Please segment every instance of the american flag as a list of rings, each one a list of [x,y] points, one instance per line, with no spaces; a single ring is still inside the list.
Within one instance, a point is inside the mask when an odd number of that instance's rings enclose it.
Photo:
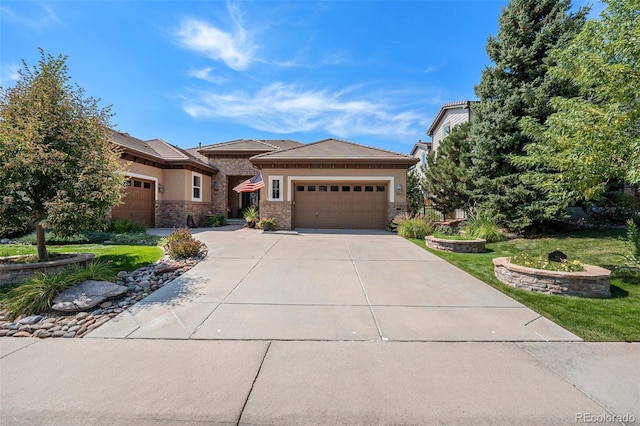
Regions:
[[[262,178],[261,174],[253,177],[241,183],[232,189],[238,193],[247,192],[252,192],[256,191],[265,186]]]

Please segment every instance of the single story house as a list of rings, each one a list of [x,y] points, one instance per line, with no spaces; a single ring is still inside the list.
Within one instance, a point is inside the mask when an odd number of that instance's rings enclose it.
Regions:
[[[251,205],[259,205],[260,217],[273,217],[279,229],[310,228],[339,228],[384,229],[395,215],[407,211],[406,184],[407,170],[419,161],[415,157],[335,139],[329,139],[307,144],[289,140],[270,140],[242,139],[183,150],[159,139],[143,141],[124,133],[113,131],[113,142],[122,149],[121,158],[129,178],[123,203],[112,210],[112,218],[126,217],[152,227],[203,226],[208,215],[225,215],[231,218],[242,217],[242,211]],[[232,189],[238,184],[261,173],[265,187],[251,193],[237,193]]]

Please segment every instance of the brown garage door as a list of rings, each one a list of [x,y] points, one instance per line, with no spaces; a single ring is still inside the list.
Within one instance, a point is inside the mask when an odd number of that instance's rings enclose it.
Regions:
[[[143,224],[148,227],[155,227],[155,182],[136,178],[130,178],[125,184],[126,186],[122,204],[112,209],[112,219],[130,219],[135,222]]]
[[[384,229],[387,225],[387,185],[382,183],[362,183],[344,182],[340,183],[330,182],[313,183],[297,182],[294,185],[294,227],[299,228],[354,229]]]

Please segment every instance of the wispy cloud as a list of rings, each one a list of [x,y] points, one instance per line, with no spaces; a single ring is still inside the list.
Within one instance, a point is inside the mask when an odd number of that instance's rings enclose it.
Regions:
[[[18,71],[23,68],[17,64],[7,64],[5,67],[4,65],[0,74],[0,86],[4,87],[8,87],[13,85],[13,83],[17,81],[20,77],[19,73]]]
[[[224,83],[226,80],[225,78],[213,75],[212,76],[213,67],[206,67],[199,69],[191,69],[188,73],[189,76],[206,81],[211,83],[220,84]]]
[[[248,38],[247,33],[242,24],[241,16],[236,8],[228,3],[228,9],[233,25],[233,31],[225,31],[201,19],[193,18],[184,19],[181,23],[177,32],[180,44],[187,48],[204,54],[215,61],[222,61],[229,67],[235,70],[245,70],[254,60],[254,54],[257,48]]]
[[[268,85],[252,93],[239,91],[226,93],[204,93],[196,100],[186,102],[183,106],[185,112],[196,118],[229,119],[257,130],[275,133],[291,133],[320,131],[343,138],[347,138],[360,135],[371,135],[402,138],[415,134],[416,123],[422,123],[425,115],[413,110],[404,110],[394,105],[394,101],[379,96],[367,98],[356,96],[357,88],[349,88],[338,91],[309,88],[279,82]]]
[[[432,73],[438,71],[443,68],[446,63],[447,62],[443,62],[437,65],[430,65],[426,67],[423,71],[425,73]]]
[[[49,5],[42,3],[36,3],[37,8],[32,10],[28,15],[15,12],[12,8],[5,6],[0,7],[0,16],[2,21],[19,25],[25,26],[33,30],[40,31],[53,24],[60,23],[60,19],[55,12]]]

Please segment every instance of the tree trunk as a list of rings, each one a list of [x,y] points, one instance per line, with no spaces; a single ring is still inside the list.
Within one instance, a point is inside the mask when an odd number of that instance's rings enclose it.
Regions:
[[[45,238],[45,231],[41,224],[37,222],[36,226],[37,248],[37,254],[39,260],[43,260],[47,258],[47,254]]]

